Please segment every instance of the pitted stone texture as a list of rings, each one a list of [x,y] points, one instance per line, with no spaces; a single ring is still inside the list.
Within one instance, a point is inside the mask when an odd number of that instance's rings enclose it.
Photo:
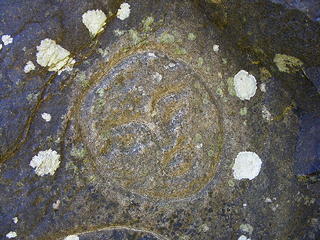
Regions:
[[[145,52],[128,57],[121,62],[110,72],[88,93],[82,108],[80,123],[85,134],[85,140],[95,159],[95,164],[99,172],[104,179],[113,181],[122,187],[138,194],[161,199],[174,199],[185,198],[198,192],[212,179],[219,159],[219,147],[221,135],[221,127],[219,121],[219,114],[199,75],[184,63],[173,60],[160,53],[153,54]],[[162,75],[162,79],[151,77],[157,72]]]

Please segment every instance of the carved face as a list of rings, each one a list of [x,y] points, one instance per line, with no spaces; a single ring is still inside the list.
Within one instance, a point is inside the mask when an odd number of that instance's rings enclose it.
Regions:
[[[81,111],[81,124],[85,137],[86,142],[95,159],[95,164],[99,172],[107,181],[111,181],[132,192],[150,197],[164,199],[174,199],[187,197],[201,190],[213,177],[219,158],[222,133],[217,109],[201,81],[201,77],[182,62],[173,61],[167,57],[160,54],[145,53],[132,56],[126,59],[119,64],[92,89],[88,93]]]

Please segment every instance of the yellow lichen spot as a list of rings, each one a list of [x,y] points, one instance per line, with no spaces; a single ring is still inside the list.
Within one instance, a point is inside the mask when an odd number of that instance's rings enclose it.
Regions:
[[[267,80],[271,78],[272,76],[270,72],[265,67],[261,67],[263,68],[260,68],[260,79],[263,80]]]
[[[277,67],[278,67],[279,71],[283,72],[290,73],[298,71],[303,64],[303,62],[297,58],[295,57],[282,54],[276,54],[274,60],[273,60]]]

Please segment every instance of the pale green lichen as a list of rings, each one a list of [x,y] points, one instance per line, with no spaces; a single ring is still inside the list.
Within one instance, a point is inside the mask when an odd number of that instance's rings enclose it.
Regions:
[[[227,64],[228,62],[228,60],[226,58],[222,58],[222,60],[223,64]]]
[[[248,108],[244,107],[240,109],[240,114],[241,116],[245,116],[247,113],[247,109]]]
[[[115,31],[114,29],[114,34],[119,37],[120,36],[124,35],[126,31],[124,30],[116,29]]]
[[[178,47],[175,49],[175,54],[180,55],[186,55],[187,53],[186,49]]]
[[[297,58],[292,56],[290,56],[283,54],[276,54],[273,60],[277,67],[278,67],[279,71],[289,73],[295,72],[299,70],[303,64],[303,62]]]
[[[197,61],[198,68],[199,67],[201,67],[204,63],[204,59],[201,57],[199,57]]]
[[[203,104],[205,104],[205,105],[210,103],[210,99],[208,95],[209,94],[204,94],[203,98],[203,102],[202,100]]]
[[[36,101],[37,100],[40,93],[32,93],[28,94],[26,98],[29,103],[32,103]]]
[[[172,31],[172,33],[175,39],[175,42],[179,43],[183,43],[183,38],[180,32],[178,31],[174,31],[176,30]]]
[[[148,31],[152,30],[151,26],[154,22],[154,18],[151,16],[149,16],[142,20],[143,28],[143,29],[145,32]]]
[[[223,90],[221,88],[217,88],[216,93],[218,95],[221,97],[225,96],[224,95]]]
[[[88,87],[89,85],[89,78],[87,78],[85,72],[79,72],[77,75],[76,82],[82,87]]]
[[[246,232],[250,234],[248,235],[251,235],[253,231],[253,227],[249,224],[242,224],[240,225],[240,229],[242,232]]]
[[[231,77],[227,79],[227,83],[228,89],[229,94],[233,96],[236,96],[236,93],[234,87],[234,81],[232,77]]]
[[[175,41],[175,37],[174,36],[170,34],[165,32],[166,33],[162,33],[159,40],[160,40],[161,43],[173,43]]]
[[[198,133],[195,135],[194,141],[195,139],[195,143],[201,143],[202,141],[202,135]]]
[[[188,36],[188,40],[193,41],[198,37],[193,33],[189,33]]]
[[[212,150],[210,150],[207,152],[208,156],[209,157],[213,157],[214,155],[214,151]]]
[[[130,29],[129,32],[130,37],[135,45],[139,43],[141,40],[141,39],[138,32],[136,30],[132,29]]]
[[[106,49],[99,48],[97,49],[98,53],[100,53],[103,58],[107,57],[109,55],[109,51],[106,47]]]
[[[197,89],[200,89],[201,87],[200,83],[198,81],[194,83],[194,87]]]
[[[84,157],[86,154],[86,149],[82,147],[76,147],[72,148],[72,149],[70,153],[70,155],[76,158],[80,158],[78,159],[84,158]]]
[[[233,180],[229,180],[228,183],[229,187],[233,187],[232,188],[235,186],[235,182]]]
[[[104,97],[105,91],[103,88],[100,88],[96,90],[96,92],[100,98]]]

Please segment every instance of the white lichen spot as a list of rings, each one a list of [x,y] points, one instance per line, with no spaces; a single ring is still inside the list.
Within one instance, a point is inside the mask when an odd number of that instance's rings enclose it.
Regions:
[[[200,149],[204,146],[202,145],[204,144],[200,143],[195,146],[197,149]]]
[[[241,224],[240,226],[240,230],[243,232],[245,232],[249,234],[250,235],[251,235],[253,231],[253,227],[249,224]]]
[[[148,56],[152,58],[156,58],[158,57],[154,54],[156,53],[150,52],[149,51]]]
[[[39,46],[37,46],[37,51],[38,51],[36,55],[37,59],[37,63],[43,67],[49,67],[49,71],[53,71],[58,72],[59,75],[62,71],[70,71],[74,65],[75,61],[74,59],[70,57],[70,52],[59,45],[53,40],[47,38],[47,39],[42,40]]]
[[[66,237],[65,236],[64,240],[79,240],[79,237],[76,235],[70,235]]]
[[[2,48],[2,44],[0,44],[0,51]]]
[[[244,151],[246,152],[240,152],[237,156],[235,160],[235,162],[232,169],[234,178],[238,180],[244,179],[248,179],[251,180],[258,176],[259,173],[261,169],[262,162],[260,158],[256,153],[252,152],[248,152]]]
[[[127,3],[123,3],[120,5],[120,9],[118,9],[117,16],[117,18],[123,21],[124,20],[129,17],[131,9],[130,11],[130,5]]]
[[[209,231],[209,227],[205,224],[202,224],[200,227],[200,228],[202,232],[206,232]]]
[[[271,207],[271,208],[273,212],[274,212],[278,209],[279,205],[280,204],[277,204]]]
[[[217,44],[213,45],[213,50],[214,52],[218,52],[219,50],[219,45],[215,45]]]
[[[154,80],[157,80],[155,81],[160,82],[163,78],[163,77],[160,73],[156,72],[152,75],[152,76]]]
[[[126,31],[124,30],[116,29],[115,31],[114,29],[114,34],[117,36],[121,36],[125,34]]]
[[[177,64],[170,62],[172,63],[168,63],[170,64],[164,66],[164,67],[166,70],[170,68],[174,68],[176,65]]]
[[[260,90],[265,93],[266,91],[266,84],[265,83],[261,83],[260,86]]]
[[[105,14],[102,10],[97,10],[89,10],[82,15],[82,21],[83,23],[89,31],[90,33],[93,37],[97,35],[99,33],[104,30],[104,26],[107,18]]]
[[[245,203],[244,202],[243,207],[247,207],[247,204]]]
[[[52,208],[55,210],[58,210],[61,202],[59,201],[61,200],[58,200],[52,204]]]
[[[16,238],[17,237],[17,233],[12,231],[10,231],[10,232],[6,234],[6,237],[10,239],[12,238]]]
[[[1,39],[2,39],[2,43],[3,42],[5,46],[11,44],[13,42],[13,38],[9,35],[3,35]]]
[[[264,202],[267,203],[272,203],[272,202],[271,198],[267,197]]]
[[[34,156],[30,162],[30,166],[35,169],[36,174],[39,176],[43,176],[47,174],[53,175],[60,164],[60,156],[57,152],[50,149],[49,150],[41,151],[37,154],[39,155]]]
[[[263,105],[262,108],[262,117],[268,121],[271,121],[272,119],[272,115],[271,114],[266,107],[266,106]]]
[[[101,54],[102,57],[107,59],[108,61],[109,49],[107,48],[105,49],[99,48],[97,50],[99,54]]]
[[[250,238],[245,237],[247,236],[242,235],[237,239],[240,240],[250,240]]]
[[[255,77],[244,70],[240,70],[234,77],[234,87],[237,97],[238,97],[242,100],[248,100],[255,95],[257,87],[257,85]]]
[[[28,72],[35,70],[35,66],[32,61],[28,61],[25,66],[24,68],[24,72],[26,73],[30,73]]]
[[[51,121],[51,115],[47,113],[43,113],[42,112],[41,117],[47,122]]]
[[[13,217],[15,218],[12,218],[13,223],[17,224],[18,222],[18,217]]]

